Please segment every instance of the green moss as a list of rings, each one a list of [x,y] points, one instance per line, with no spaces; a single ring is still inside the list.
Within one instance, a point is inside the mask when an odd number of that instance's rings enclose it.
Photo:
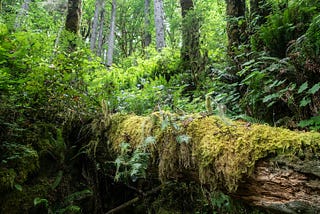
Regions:
[[[228,124],[216,117],[208,117],[196,120],[188,127],[187,133],[192,137],[196,149],[194,154],[197,158],[199,166],[199,177],[202,182],[210,184],[215,189],[217,186],[224,187],[231,192],[237,190],[237,185],[243,176],[248,176],[253,171],[256,161],[263,158],[271,155],[286,154],[296,155],[305,147],[320,148],[320,133],[310,133],[296,132],[281,128],[269,127],[271,126],[254,124],[249,126],[245,123],[235,122]]]
[[[120,144],[124,142],[130,143],[132,148],[137,148],[137,146],[143,142],[145,138],[151,135],[153,124],[152,118],[148,117],[144,117],[135,115],[125,115],[117,114],[112,117],[111,124],[111,128],[108,133],[108,137],[110,142],[112,142],[112,148],[119,152]]]
[[[244,176],[248,176],[252,173],[257,161],[263,158],[285,154],[288,156],[303,155],[306,147],[316,152],[320,150],[320,134],[313,132],[304,132],[292,131],[285,129],[256,124],[249,124],[242,122],[236,122],[215,116],[205,117],[198,115],[192,115],[181,118],[174,115],[168,115],[166,119],[161,115],[154,113],[154,115],[158,115],[156,120],[151,117],[143,117],[134,115],[120,116],[112,117],[111,128],[108,136],[112,146],[116,152],[120,149],[120,143],[125,142],[130,143],[135,149],[146,137],[151,135],[155,137],[157,141],[152,156],[157,160],[159,171],[159,178],[162,180],[177,178],[183,174],[190,172],[198,172],[199,179],[201,183],[210,185],[212,189],[223,188],[231,192],[235,191],[239,183]],[[182,135],[190,137],[190,142],[186,143],[179,143],[177,137]],[[167,128],[160,128],[168,118],[168,122]]]

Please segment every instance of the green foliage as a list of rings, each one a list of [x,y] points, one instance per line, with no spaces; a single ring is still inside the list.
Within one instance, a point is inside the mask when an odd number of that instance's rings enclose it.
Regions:
[[[314,15],[318,13],[319,4],[317,1],[304,0],[300,1],[296,1],[291,3],[288,7],[283,10],[280,9],[275,11],[273,14],[268,17],[266,24],[263,25],[260,30],[260,37],[264,43],[268,50],[272,56],[281,57],[285,57],[288,46],[291,41],[296,39],[305,33]]]
[[[6,142],[2,142],[0,146],[0,150],[2,155],[2,160],[0,164],[0,169],[2,176],[1,178],[4,182],[4,186],[0,189],[10,187],[12,188],[14,183],[23,183],[27,180],[28,176],[35,172],[39,169],[39,159],[38,154],[32,147],[23,145],[16,143],[11,142],[11,143]]]
[[[138,114],[144,114],[152,111],[160,105],[163,109],[169,108],[179,101],[180,97],[181,89],[185,83],[183,78],[179,78],[178,72],[179,60],[179,52],[169,49],[164,49],[160,55],[154,53],[149,59],[137,58],[136,57],[128,58],[123,67],[113,66],[110,71],[104,70],[96,70],[89,75],[96,77],[90,82],[89,89],[90,93],[97,93],[103,99],[108,100],[111,111],[128,112],[134,112]]]
[[[309,119],[300,121],[298,125],[299,126],[303,128],[308,128],[312,130],[319,131],[320,129],[320,116],[314,116]]]
[[[49,214],[54,213],[58,214],[62,214],[66,213],[70,214],[83,213],[81,212],[81,208],[77,205],[73,204],[74,203],[92,196],[92,191],[88,189],[83,190],[75,192],[69,195],[63,199],[63,202],[61,206],[55,207],[51,207],[49,201],[45,198],[40,198],[38,197],[34,198],[33,205],[34,207],[38,207],[41,205],[43,205]]]
[[[34,206],[39,206],[37,205],[44,204],[46,208],[47,206],[48,208],[48,200],[43,198],[36,197],[34,200]]]
[[[48,212],[63,213],[82,213],[81,201],[92,196],[93,192],[89,190],[76,191],[86,186],[98,185],[100,177],[92,179],[91,174],[85,175],[83,167],[81,172],[74,170],[69,155],[76,152],[79,159],[91,153],[94,162],[105,137],[102,130],[91,139],[93,130],[110,124],[102,123],[82,136],[87,125],[97,114],[101,100],[106,100],[103,117],[110,113],[119,112],[133,112],[139,114],[145,114],[157,111],[172,110],[183,116],[186,112],[205,111],[205,96],[208,92],[212,106],[210,113],[217,113],[223,118],[226,114],[234,118],[256,123],[268,122],[280,126],[285,117],[291,118],[299,127],[319,131],[320,121],[318,114],[320,86],[318,74],[320,63],[319,2],[307,0],[290,1],[287,8],[282,7],[286,1],[272,1],[273,10],[262,27],[252,26],[257,32],[252,38],[251,44],[239,48],[237,74],[233,76],[227,74],[228,70],[222,68],[229,66],[224,62],[227,39],[225,31],[225,2],[201,0],[195,2],[194,16],[201,17],[200,53],[205,57],[196,63],[203,63],[204,71],[200,70],[196,77],[181,69],[179,49],[181,33],[180,29],[181,15],[176,1],[164,1],[166,14],[167,48],[159,54],[153,49],[153,44],[148,48],[142,47],[144,26],[143,1],[120,1],[117,13],[118,27],[114,66],[108,69],[86,47],[86,41],[90,35],[91,18],[93,14],[94,0],[87,0],[83,6],[83,20],[81,32],[83,39],[63,31],[65,14],[61,5],[49,5],[41,1],[31,1],[28,14],[20,18],[16,16],[21,8],[21,2],[9,1],[1,1],[0,30],[0,147],[1,154],[0,173],[0,192],[4,194],[1,204],[1,212],[9,213],[11,208],[17,208],[12,213],[29,212],[30,206],[39,207],[44,206]],[[144,140],[135,148],[129,142],[121,144],[121,154],[114,162],[116,169],[116,180],[135,181],[146,178],[150,154],[156,140],[153,136],[145,137]],[[207,197],[206,204],[202,208],[204,199],[195,202],[194,188],[187,184],[182,184],[162,192],[165,197],[161,203],[175,206],[180,200],[181,210],[186,206],[191,209],[194,204],[204,213],[212,211],[219,213],[224,212],[232,213],[232,203],[230,198],[220,193],[213,193]],[[190,145],[191,136],[179,133],[180,127],[170,118],[162,115],[161,131],[174,131],[175,146],[186,148]],[[48,163],[39,162],[47,158],[54,159],[50,162],[52,169],[41,170],[50,171],[50,175],[38,174],[39,167]],[[74,184],[67,180],[69,176],[81,174],[81,184]],[[42,185],[43,180],[39,176],[50,176],[48,184]],[[20,22],[20,28],[14,29],[15,21]],[[81,150],[77,153],[78,148],[89,148],[87,153]],[[210,66],[212,70],[210,76],[206,69]],[[154,37],[152,21],[150,31]],[[199,85],[194,84],[195,79],[199,79]],[[99,169],[99,163],[94,166],[94,170]],[[71,187],[63,191],[64,185]],[[84,140],[87,147],[80,145]],[[110,7],[106,4],[107,15]],[[181,194],[188,193],[185,199]],[[63,195],[60,199],[52,198]],[[74,46],[71,51],[70,42]]]
[[[150,136],[145,139],[143,143],[141,144],[133,151],[132,150],[129,143],[122,143],[120,146],[121,150],[121,154],[117,157],[115,161],[116,170],[115,181],[124,180],[126,181],[129,177],[134,182],[135,182],[140,178],[146,178],[146,171],[148,167],[149,163],[150,153],[148,152],[148,148],[155,143],[156,140],[151,136]]]
[[[320,20],[320,15],[316,15],[318,16],[315,16],[308,29],[306,33],[307,41],[305,47],[305,51],[307,54],[309,56],[314,60],[319,63],[320,63],[318,57],[320,53],[320,32],[319,28]]]

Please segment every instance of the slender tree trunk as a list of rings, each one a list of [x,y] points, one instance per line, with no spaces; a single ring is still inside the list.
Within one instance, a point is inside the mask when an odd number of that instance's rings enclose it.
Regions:
[[[101,5],[101,0],[96,0],[95,5],[95,10],[92,25],[92,29],[90,41],[90,50],[93,52],[95,49],[97,36],[98,34],[98,30],[99,16]]]
[[[155,19],[156,37],[156,47],[159,52],[165,47],[165,33],[164,18],[163,1],[161,0],[154,0],[154,13]]]
[[[144,9],[144,22],[145,20],[144,27],[144,41],[143,43],[144,47],[148,47],[150,45],[151,41],[150,24],[150,0],[145,0]]]
[[[65,26],[67,31],[71,32],[75,34],[79,34],[81,18],[81,7],[82,1],[80,0],[68,0],[68,9],[66,21],[66,25]]]
[[[197,85],[199,73],[201,69],[199,66],[201,61],[200,50],[199,36],[200,23],[200,19],[198,15],[194,11],[194,5],[193,0],[180,0],[181,9],[182,15],[182,41],[181,54],[181,58],[183,65],[185,71],[190,71],[195,85]]]
[[[105,0],[104,2],[103,0],[101,8],[102,6],[102,8],[100,12],[100,21],[98,42],[97,55],[100,56],[101,56],[102,52],[103,40],[104,36],[103,35],[104,26],[105,16]]]
[[[111,66],[113,62],[113,55],[115,39],[115,32],[116,14],[116,0],[112,0],[112,10],[111,14],[110,31],[108,43],[107,60],[107,66]]]
[[[22,24],[23,20],[27,14],[29,9],[29,5],[31,1],[32,0],[24,0],[24,1],[18,14],[15,21],[14,29],[16,30],[20,28]]]

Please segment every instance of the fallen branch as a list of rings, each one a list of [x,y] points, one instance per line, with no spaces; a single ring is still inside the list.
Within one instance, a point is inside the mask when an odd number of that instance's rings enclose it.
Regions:
[[[112,214],[124,209],[138,202],[143,199],[143,198],[151,195],[156,193],[161,190],[164,185],[163,184],[143,194],[143,196],[138,196],[128,201],[113,209],[112,209],[105,214]]]

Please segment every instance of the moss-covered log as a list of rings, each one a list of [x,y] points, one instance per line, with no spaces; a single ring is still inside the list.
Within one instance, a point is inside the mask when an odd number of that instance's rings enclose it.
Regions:
[[[158,169],[158,176],[161,181],[172,180],[194,180],[213,190],[219,189],[234,197],[242,199],[251,204],[286,213],[320,213],[320,163],[319,159],[320,149],[320,133],[293,131],[282,128],[271,127],[267,125],[253,124],[241,121],[232,121],[226,118],[221,118],[216,116],[192,115],[179,116],[163,112],[157,112],[148,116],[124,115],[117,114],[104,121],[108,127],[107,135],[109,144],[115,155],[123,155],[123,143],[131,145],[131,155],[135,150],[146,151],[150,154],[149,164]],[[154,143],[144,143],[150,138],[154,139]]]

